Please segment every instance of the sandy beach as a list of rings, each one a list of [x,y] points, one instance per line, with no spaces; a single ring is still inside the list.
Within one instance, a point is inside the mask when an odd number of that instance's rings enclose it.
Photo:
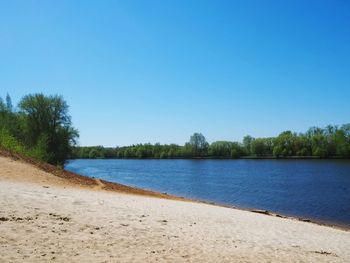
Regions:
[[[275,217],[234,209],[199,203],[103,190],[103,185],[83,186],[43,171],[32,165],[5,157],[0,157],[0,262],[182,262],[350,262],[350,231],[289,219]]]

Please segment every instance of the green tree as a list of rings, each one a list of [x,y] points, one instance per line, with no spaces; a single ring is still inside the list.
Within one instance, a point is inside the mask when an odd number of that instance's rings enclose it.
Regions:
[[[0,129],[4,129],[6,130],[13,136],[17,139],[21,139],[22,131],[20,125],[20,119],[18,115],[14,110],[10,96],[7,94],[6,99],[6,104],[0,96]]]
[[[9,112],[12,112],[13,110],[12,100],[9,94],[7,94],[6,97],[6,107]]]
[[[58,164],[62,165],[71,153],[72,151],[72,147],[75,143],[78,136],[77,130],[72,127],[71,118],[68,112],[68,106],[61,96],[45,96],[41,94],[26,95],[20,102],[19,105],[20,114],[23,120],[24,140],[28,146],[35,147],[42,137],[45,137],[47,142],[48,162],[54,164]]]
[[[215,157],[223,157],[227,158],[231,157],[231,151],[233,144],[233,142],[225,141],[218,141],[211,143],[211,145],[209,147],[209,155]]]
[[[282,132],[279,136],[274,139],[273,148],[273,155],[277,157],[283,156],[284,157],[291,156],[295,156],[297,151],[297,139],[296,141],[297,136],[296,134],[291,132],[292,131],[284,131],[286,132]]]
[[[312,138],[312,155],[314,156],[321,157],[325,157],[328,155],[327,146],[328,146],[327,142],[327,138],[321,133],[316,133]]]
[[[252,136],[248,135],[244,137],[243,140],[243,144],[246,154],[246,155],[250,155],[252,154],[251,149],[251,145],[254,140],[254,138]]]
[[[261,156],[270,154],[270,150],[269,149],[270,147],[268,143],[270,141],[265,138],[257,138],[251,141],[251,153],[252,155]]]
[[[231,153],[230,151],[231,158],[238,158],[244,155],[245,153],[243,148],[242,145],[237,142],[233,142],[231,146]]]
[[[312,152],[311,143],[308,138],[308,137],[303,134],[298,134],[300,135],[295,138],[295,147],[296,155],[299,156],[311,156],[311,150]]]
[[[350,124],[345,124],[347,125],[343,125],[340,129],[337,129],[334,133],[333,137],[333,141],[335,146],[335,155],[343,157],[349,157],[350,155]]]
[[[206,140],[204,136],[200,133],[194,133],[190,138],[189,144],[192,150],[193,156],[196,157],[204,157],[207,153],[208,147],[209,145]]]

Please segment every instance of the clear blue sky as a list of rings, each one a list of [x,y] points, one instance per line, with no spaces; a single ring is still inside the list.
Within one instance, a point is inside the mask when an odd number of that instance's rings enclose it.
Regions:
[[[80,132],[80,144],[113,146],[144,142],[176,143],[183,144],[194,131],[202,132],[210,142],[216,140],[241,140],[244,135],[261,136],[274,136],[284,130],[304,131],[311,126],[324,126],[328,124],[341,124],[350,122],[350,2],[345,0],[313,1],[158,1],[24,1],[0,1],[0,96],[4,97],[8,91],[15,104],[25,94],[38,92],[63,95],[69,105],[74,125]]]

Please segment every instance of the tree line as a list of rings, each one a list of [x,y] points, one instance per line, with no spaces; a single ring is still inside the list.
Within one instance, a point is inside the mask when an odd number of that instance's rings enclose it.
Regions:
[[[307,158],[350,158],[350,124],[339,126],[329,125],[324,128],[313,127],[302,133],[287,131],[280,133],[277,137],[261,138],[254,138],[248,135],[244,137],[242,142],[224,141],[216,141],[209,144],[201,133],[194,133],[184,145],[170,144],[140,144],[122,147],[104,147],[100,146],[84,147],[76,147],[76,140],[79,136],[78,132],[72,125],[71,118],[68,112],[68,106],[62,96],[46,96],[40,93],[27,95],[22,98],[15,108],[8,94],[5,99],[0,98],[0,148],[15,152],[21,153],[46,162],[57,165],[63,165],[66,160],[70,158],[153,158],[161,159],[184,158],[240,158],[244,157],[265,158],[288,158],[292,157]]]
[[[78,137],[78,131],[73,128],[70,115],[68,113],[68,106],[62,96],[46,96],[40,93],[27,95],[22,98],[16,108],[12,104],[11,96],[7,95],[4,101],[0,96],[0,147],[9,151],[19,153],[56,165],[63,165],[67,158],[71,157],[73,148]]]
[[[201,133],[195,133],[190,137],[189,141],[182,146],[175,144],[167,144],[163,145],[158,143],[154,144],[147,143],[121,147],[105,147],[101,146],[81,147],[74,147],[73,151],[72,158],[88,158],[92,159],[99,158],[137,158],[141,159],[146,158],[166,159],[181,158],[240,158],[244,157],[259,158],[350,158],[350,124],[346,124],[339,127],[330,125],[324,128],[313,127],[309,129],[304,133],[297,133],[289,131],[285,131],[281,133],[276,137],[262,138],[255,138],[249,135],[244,137],[242,142],[218,141],[209,144]]]

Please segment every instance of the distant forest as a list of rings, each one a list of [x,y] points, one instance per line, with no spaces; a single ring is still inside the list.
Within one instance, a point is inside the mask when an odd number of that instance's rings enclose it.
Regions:
[[[147,143],[115,148],[98,146],[86,147],[74,147],[71,158],[93,159],[98,158],[135,158],[142,159],[153,158],[157,159],[194,158],[232,159],[239,158],[350,158],[350,124],[346,124],[339,127],[330,125],[324,128],[313,127],[304,133],[297,133],[289,131],[284,131],[276,137],[262,138],[254,138],[248,135],[244,137],[242,142],[218,141],[209,144],[201,133],[195,133],[190,137],[189,141],[182,146],[176,144],[162,145],[158,143],[154,144]]]

